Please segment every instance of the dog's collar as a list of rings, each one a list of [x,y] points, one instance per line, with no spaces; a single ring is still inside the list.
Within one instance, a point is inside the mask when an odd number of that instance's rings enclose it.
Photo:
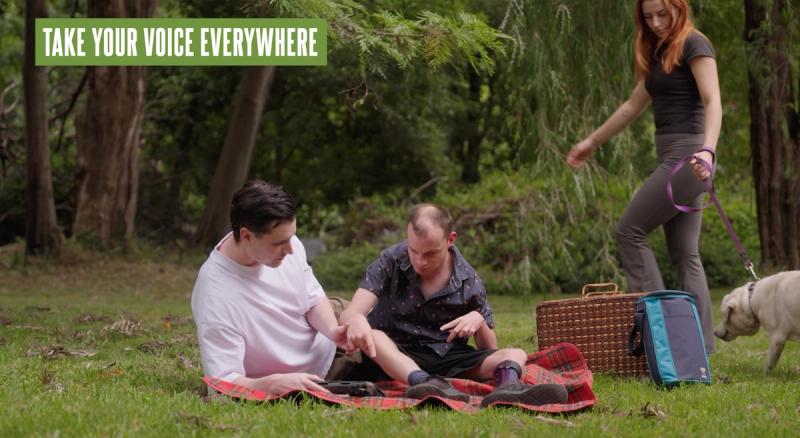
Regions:
[[[759,322],[758,318],[753,310],[752,303],[752,298],[754,294],[754,289],[757,282],[758,281],[753,281],[748,284],[748,305],[751,313],[756,322]]]

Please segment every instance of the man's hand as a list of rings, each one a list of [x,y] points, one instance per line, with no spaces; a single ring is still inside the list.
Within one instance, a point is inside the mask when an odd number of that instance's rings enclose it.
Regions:
[[[275,374],[256,379],[241,377],[233,382],[251,388],[263,391],[272,396],[279,396],[295,390],[330,392],[316,383],[324,380],[315,375],[304,373],[290,373],[286,374]]]
[[[361,350],[371,358],[375,358],[376,354],[374,340],[372,334],[372,330],[365,316],[363,315],[356,315],[345,324],[349,326],[347,330],[347,342],[356,348]]]
[[[337,346],[343,350],[348,355],[352,353],[358,349],[352,344],[348,340],[348,336],[349,322],[344,325],[338,326],[333,332],[333,340]]]
[[[482,315],[476,311],[473,311],[456,319],[440,327],[440,330],[451,332],[447,339],[447,342],[451,342],[458,337],[468,338],[474,335],[481,327],[485,322],[485,321]]]
[[[333,330],[332,335],[332,340],[339,348],[343,348],[347,343],[347,336],[348,328],[349,324],[347,324],[338,326]]]

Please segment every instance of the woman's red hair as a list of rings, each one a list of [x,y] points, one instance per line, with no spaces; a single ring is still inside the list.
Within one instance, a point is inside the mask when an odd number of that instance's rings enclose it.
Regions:
[[[665,73],[670,74],[679,63],[683,52],[685,42],[688,36],[696,30],[691,20],[691,11],[686,0],[661,0],[672,16],[672,28],[662,44],[669,44],[663,54],[661,60]],[[645,20],[642,8],[643,0],[636,0],[634,14],[636,28],[635,49],[635,71],[637,79],[644,79],[649,72],[652,65],[653,55],[658,46],[658,36],[650,29]]]

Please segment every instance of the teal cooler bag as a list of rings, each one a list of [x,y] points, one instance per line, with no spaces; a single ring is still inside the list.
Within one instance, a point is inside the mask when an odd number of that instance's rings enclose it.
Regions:
[[[677,291],[656,291],[639,298],[635,307],[634,326],[628,340],[628,354],[639,357],[644,352],[651,379],[657,384],[669,387],[685,382],[711,383],[711,371],[709,366],[700,322],[693,295]],[[635,341],[639,333],[639,343]]]

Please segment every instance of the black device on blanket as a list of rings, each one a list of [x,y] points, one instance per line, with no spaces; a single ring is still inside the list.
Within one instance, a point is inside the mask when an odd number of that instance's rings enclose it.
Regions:
[[[363,397],[370,396],[384,396],[383,392],[372,382],[366,381],[346,381],[338,380],[336,381],[332,381],[319,383],[319,385],[333,393],[346,395]]]

